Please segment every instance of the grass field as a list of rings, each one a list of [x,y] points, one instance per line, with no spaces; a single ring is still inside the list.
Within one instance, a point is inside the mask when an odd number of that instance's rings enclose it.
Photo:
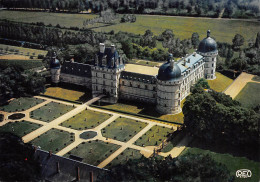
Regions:
[[[162,115],[157,112],[154,105],[150,105],[142,103],[127,101],[119,101],[118,103],[114,104],[101,104],[101,107],[109,109],[113,109],[115,110],[122,111],[130,113],[139,114],[143,115],[150,116],[160,119],[165,120],[170,122],[174,122],[183,123],[183,118],[184,116],[182,112],[178,114],[172,115]],[[185,98],[181,103],[181,107],[183,107],[183,103],[185,102]]]
[[[113,121],[113,122],[103,129],[102,130],[102,135],[105,137],[114,139],[125,142],[132,138],[135,135],[144,128],[147,124],[143,122],[133,120],[126,118],[119,118]]]
[[[233,81],[233,80],[225,76],[218,72],[216,72],[216,77],[218,77],[214,80],[208,80],[208,82],[210,86],[210,88],[218,92],[221,92],[225,90]]]
[[[238,100],[242,105],[242,106],[246,107],[253,108],[260,103],[260,99],[259,95],[260,89],[260,83],[249,82],[240,92],[236,97],[235,100]]]
[[[132,60],[127,62],[129,63],[138,64],[148,66],[154,67],[155,66],[159,66],[163,64],[159,62],[155,62],[147,60],[134,59]]]
[[[27,97],[20,97],[22,98],[15,99],[11,101],[8,105],[1,106],[0,109],[0,110],[8,112],[17,112],[26,110],[43,102],[45,101],[42,99],[40,99],[32,97],[31,98]]]
[[[51,152],[56,153],[74,141],[74,134],[69,134],[71,133],[62,130],[52,129],[48,131],[39,136],[30,142],[31,143],[34,145],[39,146],[40,146],[42,150],[53,151]]]
[[[68,28],[71,27],[77,27],[82,28],[83,26],[83,21],[89,19],[91,19],[97,17],[97,15],[83,14],[78,14],[58,13],[36,12],[16,11],[6,11],[2,10],[4,11],[0,11],[0,15],[1,19],[5,19],[15,21],[29,23],[43,22],[46,25],[53,24],[51,25],[56,26],[58,24],[63,27],[64,26]]]
[[[116,32],[121,31],[137,34],[143,34],[149,28],[155,35],[159,35],[166,29],[172,29],[175,35],[181,39],[185,39],[190,38],[193,32],[199,33],[201,40],[206,37],[206,31],[211,28],[212,36],[218,41],[223,42],[227,42],[231,43],[236,33],[243,35],[245,39],[245,45],[247,45],[248,40],[253,38],[255,40],[256,35],[259,30],[260,26],[260,22],[254,21],[255,22],[249,21],[239,20],[217,19],[198,18],[180,17],[154,16],[144,15],[136,15],[137,19],[136,23],[127,23],[114,25],[107,27],[102,27],[94,29],[96,31],[101,31],[108,32],[112,30]]]
[[[164,139],[167,139],[167,135],[175,131],[170,128],[167,128],[159,126],[154,126],[135,142],[136,145],[143,146],[141,145],[150,146],[157,146],[161,144]]]
[[[140,151],[134,149],[128,148],[119,155],[110,163],[108,164],[108,168],[119,164],[123,164],[127,162],[130,159],[138,159],[142,157],[142,153],[141,155]]]
[[[7,53],[12,54],[16,53],[21,55],[28,56],[33,56],[38,57],[39,53],[40,54],[45,56],[47,53],[47,51],[43,50],[33,49],[21,47],[16,46],[12,46],[8,45],[0,44],[0,52],[1,52],[5,54]],[[2,13],[0,10],[0,17]]]
[[[255,81],[260,82],[260,76],[254,76],[252,80]]]
[[[41,125],[33,123],[26,121],[22,121],[18,122],[18,121],[16,122],[12,122],[12,123],[10,122],[0,127],[0,133],[3,132],[10,132],[20,137],[22,137],[31,132],[39,128],[40,126],[41,128]]]
[[[87,129],[94,128],[103,122],[110,118],[110,115],[103,113],[97,112],[95,111],[85,110],[83,111],[62,123],[60,125],[78,130],[83,130]]]
[[[72,90],[64,88],[58,87],[50,87],[48,88],[47,88],[44,94],[45,95],[56,97],[68,100],[77,101],[79,101],[81,97],[83,97],[85,93],[80,91]]]
[[[47,122],[49,122],[57,118],[73,109],[73,107],[68,105],[61,104],[59,103],[51,102],[29,113],[31,118]]]
[[[96,140],[98,141],[90,141],[86,143],[85,142],[81,144],[65,155],[65,157],[69,157],[70,155],[74,155],[83,158],[83,162],[93,165],[97,165],[99,164],[114,152],[119,148],[119,146],[114,144],[106,143],[102,141]]]
[[[231,175],[235,176],[236,175],[236,171],[240,169],[247,169],[251,170],[252,174],[252,177],[250,178],[243,179],[235,178],[235,182],[255,182],[259,181],[260,177],[260,172],[259,174],[260,168],[260,163],[248,159],[244,157],[235,157],[229,154],[223,154],[212,152],[208,150],[203,150],[203,149],[187,147],[181,154],[182,155],[183,155],[189,152],[189,153],[198,154],[206,154],[210,155],[213,159],[220,163],[224,164],[230,170],[231,174]]]

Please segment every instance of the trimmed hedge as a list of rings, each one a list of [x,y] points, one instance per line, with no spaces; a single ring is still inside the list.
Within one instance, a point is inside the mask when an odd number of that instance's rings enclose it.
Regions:
[[[155,120],[166,123],[179,125],[183,125],[183,123],[173,122],[165,120],[164,120],[154,117],[143,115],[129,112],[117,110],[115,109],[111,109],[105,108],[95,105],[93,105],[93,104],[89,106],[94,107],[100,109],[111,111],[120,113],[124,114],[131,115],[143,118]]]
[[[15,67],[19,68],[23,70],[26,70],[40,67],[44,66],[41,60],[10,60],[2,59],[4,60],[0,60],[0,67],[5,68],[12,66]]]
[[[47,95],[42,94],[38,94],[43,97],[44,97],[58,100],[72,103],[77,104],[84,104],[82,102],[74,101],[61,98]]]

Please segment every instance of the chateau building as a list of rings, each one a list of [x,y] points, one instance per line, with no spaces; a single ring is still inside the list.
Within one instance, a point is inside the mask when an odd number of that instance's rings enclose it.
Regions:
[[[160,68],[129,64],[125,64],[118,53],[114,45],[108,48],[106,48],[104,44],[100,43],[100,51],[96,56],[95,63],[92,65],[73,62],[66,62],[61,66],[54,57],[51,63],[51,68],[52,78],[54,83],[62,82],[71,83],[84,86],[87,88],[92,90],[92,96],[94,97],[103,94],[108,96],[102,99],[102,101],[110,103],[116,103],[119,99],[130,100],[134,100],[142,102],[149,103],[156,105],[156,110],[162,114],[176,114],[181,112],[181,101],[190,93],[190,89],[200,78],[215,79],[216,59],[218,53],[216,41],[210,37],[210,32],[208,29],[207,37],[200,42],[197,51],[177,61],[174,61],[172,55],[170,54],[167,62],[161,65]]]

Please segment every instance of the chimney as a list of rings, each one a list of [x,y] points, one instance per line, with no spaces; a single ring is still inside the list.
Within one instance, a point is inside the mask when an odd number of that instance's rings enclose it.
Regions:
[[[105,53],[105,44],[104,43],[100,43],[99,47],[100,45],[100,53]]]
[[[174,60],[170,60],[170,68],[173,69],[174,67]]]
[[[194,51],[193,56],[196,57],[196,52],[195,53]]]
[[[49,153],[49,157],[53,156],[52,155],[52,151],[50,149]]]
[[[60,173],[60,167],[59,162],[55,163],[57,164],[57,173]]]
[[[208,30],[207,33],[207,37],[210,37],[210,30]]]
[[[80,169],[81,168],[77,167],[77,181],[80,181]]]
[[[114,53],[116,49],[114,44],[111,44],[111,52]]]
[[[90,174],[90,182],[93,182],[93,171],[91,171]]]
[[[186,66],[186,59],[184,59],[184,61],[183,65]]]
[[[188,58],[188,63],[190,63],[190,58]]]

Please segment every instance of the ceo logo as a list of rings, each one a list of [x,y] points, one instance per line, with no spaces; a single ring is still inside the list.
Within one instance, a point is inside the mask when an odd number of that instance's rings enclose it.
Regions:
[[[241,178],[250,178],[252,176],[252,172],[248,169],[239,169],[241,170],[237,170],[236,173],[236,177]]]

